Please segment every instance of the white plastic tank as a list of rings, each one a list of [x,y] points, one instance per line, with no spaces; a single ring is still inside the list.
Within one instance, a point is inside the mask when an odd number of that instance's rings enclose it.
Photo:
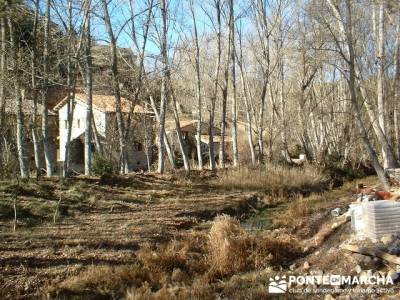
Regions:
[[[370,238],[374,240],[378,239],[384,235],[389,234],[396,234],[400,233],[400,202],[393,201],[389,200],[381,200],[377,201],[365,202],[362,204],[363,210],[363,217],[365,226],[364,231],[365,236]]]

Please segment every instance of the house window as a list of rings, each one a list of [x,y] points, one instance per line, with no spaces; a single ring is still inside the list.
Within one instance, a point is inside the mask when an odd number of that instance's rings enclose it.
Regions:
[[[68,127],[68,123],[67,120],[64,120],[65,129],[69,128]]]
[[[77,122],[77,128],[80,128],[80,119],[78,119]]]

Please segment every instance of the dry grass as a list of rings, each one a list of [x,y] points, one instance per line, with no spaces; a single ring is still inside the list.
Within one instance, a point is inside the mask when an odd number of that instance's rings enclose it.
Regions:
[[[165,272],[171,275],[171,281],[185,281],[182,279],[187,279],[188,274],[193,275],[204,272],[206,268],[205,265],[203,253],[205,246],[205,236],[202,234],[193,233],[180,240],[173,240],[166,244],[155,248],[148,244],[143,245],[136,253],[138,260],[145,266],[152,270],[160,272]]]
[[[322,193],[314,193],[306,197],[299,194],[291,198],[286,209],[282,211],[278,211],[273,214],[271,219],[274,228],[286,227],[292,230],[297,229],[302,231],[301,233],[296,231],[302,238],[315,234],[321,224],[326,221],[326,217],[330,215],[330,210],[338,207],[345,208],[352,199],[348,198],[352,195],[358,183],[363,183],[369,186],[376,184],[376,177],[367,177],[362,179],[351,181],[346,183],[339,189],[330,190]]]
[[[110,266],[92,266],[78,275],[70,277],[57,286],[50,287],[47,292],[50,297],[65,298],[70,298],[75,297],[79,299],[90,299],[111,298],[119,298],[124,295],[127,288],[138,287],[142,286],[145,283],[149,283],[153,284],[158,279],[154,277],[155,274],[151,274],[148,269],[140,265]]]
[[[281,193],[286,194],[294,192],[299,192],[306,193],[309,191],[318,191],[326,188],[328,180],[317,168],[309,165],[301,167],[295,167],[275,166],[269,165],[264,169],[258,169],[244,168],[227,170],[221,178],[218,183],[219,186],[226,189],[259,190],[279,194]]]
[[[242,290],[242,297],[238,298],[245,299],[247,294],[262,295],[262,282],[252,286],[245,279],[241,285],[234,287],[234,282],[242,282],[236,277],[248,272],[265,270],[268,266],[286,265],[300,254],[299,242],[288,234],[270,235],[245,232],[237,220],[226,215],[216,217],[208,234],[192,232],[186,235],[182,236],[180,240],[173,240],[166,244],[155,247],[148,244],[143,245],[136,253],[136,263],[128,266],[92,266],[81,272],[47,289],[48,294],[52,297],[65,298],[74,297],[80,299],[118,298],[125,297],[130,300],[137,299],[214,299],[222,293],[235,297],[235,291]],[[236,276],[234,281],[231,276]]]
[[[265,268],[269,265],[273,265],[287,263],[292,259],[298,256],[301,251],[296,240],[292,237],[287,235],[272,238],[267,235],[254,233],[245,232],[236,219],[223,215],[216,218],[208,236],[209,240],[208,244],[209,248],[209,253],[207,260],[210,266],[210,277],[217,276],[227,277],[241,272]]]

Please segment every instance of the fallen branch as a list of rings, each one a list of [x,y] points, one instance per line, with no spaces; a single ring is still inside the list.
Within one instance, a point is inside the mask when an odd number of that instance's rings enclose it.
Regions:
[[[392,255],[380,250],[368,248],[366,247],[361,247],[354,245],[341,245],[340,248],[346,250],[364,255],[366,255],[380,258],[394,264],[400,264],[400,257],[398,257],[394,255]]]
[[[343,215],[339,217],[334,219],[335,222],[326,224],[322,226],[322,227],[313,237],[302,242],[304,248],[304,252],[309,252],[315,250],[315,249],[320,247],[326,239],[334,233],[337,229],[338,228],[349,221],[349,219],[345,216]]]

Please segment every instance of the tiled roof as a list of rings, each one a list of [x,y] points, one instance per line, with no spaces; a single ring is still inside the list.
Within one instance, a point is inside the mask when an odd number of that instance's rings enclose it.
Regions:
[[[101,111],[106,112],[116,112],[115,97],[112,95],[107,95],[93,94],[92,101],[93,107]],[[129,113],[130,109],[130,101],[126,99],[121,97],[121,107],[123,113]],[[134,108],[134,113],[147,113],[152,114],[152,112],[148,110],[141,105],[137,103]],[[75,99],[85,104],[86,100],[86,95],[82,93],[75,93]],[[68,98],[66,97],[55,106],[54,110],[57,111],[68,102]]]

